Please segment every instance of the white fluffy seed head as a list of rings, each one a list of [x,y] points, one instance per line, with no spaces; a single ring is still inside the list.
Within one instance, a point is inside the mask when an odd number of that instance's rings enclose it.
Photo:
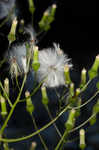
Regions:
[[[57,87],[61,85],[64,85],[65,84],[64,71],[64,67],[67,63],[70,68],[72,67],[72,64],[70,63],[70,59],[68,59],[67,55],[63,53],[64,52],[60,49],[59,45],[58,45],[54,43],[54,48],[43,49],[43,50],[39,52],[39,59],[40,67],[37,73],[37,80],[40,82],[46,78],[45,83],[47,87]]]
[[[22,73],[27,73],[28,71],[27,66],[26,62],[27,64],[26,57],[26,48],[25,44],[21,45],[13,46],[6,54],[7,59],[8,57],[8,62],[10,65],[10,72],[12,75],[12,71],[13,72],[13,77],[16,76],[16,71],[14,71],[13,70],[13,66],[15,64],[16,64],[18,69],[17,68],[17,75],[24,74]],[[15,70],[15,67],[14,69]]]

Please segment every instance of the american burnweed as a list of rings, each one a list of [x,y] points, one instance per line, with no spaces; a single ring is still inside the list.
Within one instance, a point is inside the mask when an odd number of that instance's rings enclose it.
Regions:
[[[81,108],[85,106],[91,102],[95,96],[99,93],[99,86],[97,81],[97,90],[95,94],[91,98],[87,100],[83,103],[81,94],[86,90],[88,86],[94,78],[98,76],[99,56],[97,56],[95,62],[92,67],[89,71],[83,69],[81,73],[81,80],[79,88],[75,89],[75,82],[74,84],[70,75],[70,69],[72,68],[72,64],[67,56],[60,48],[59,44],[54,44],[53,48],[42,49],[41,51],[37,50],[34,56],[34,54],[35,44],[34,42],[31,46],[30,42],[27,49],[26,43],[22,43],[24,44],[15,45],[10,49],[8,54],[6,54],[11,69],[10,71],[12,78],[16,76],[18,77],[21,76],[24,78],[17,97],[13,103],[12,102],[10,90],[10,85],[6,87],[4,81],[4,86],[0,79],[0,101],[1,109],[2,125],[0,131],[0,142],[3,142],[3,149],[10,149],[9,142],[15,142],[27,140],[32,137],[31,146],[26,149],[41,149],[39,150],[48,149],[54,149],[56,150],[61,149],[67,144],[69,139],[72,132],[79,130],[79,135],[80,141],[78,145],[81,149],[85,148],[87,144],[85,140],[85,134],[87,130],[84,130],[82,127],[89,122],[92,126],[96,121],[96,116],[99,111],[98,105],[99,102],[97,101],[93,108],[92,115],[85,121],[79,125],[75,124],[77,119],[79,119],[81,114]],[[19,136],[15,138],[10,138],[6,137],[4,130],[8,128],[7,125],[10,120],[12,115],[13,115],[16,108],[17,104],[19,105],[23,104],[21,108],[22,110],[25,101],[26,103],[24,108],[30,116],[34,127],[35,131],[31,130],[31,134]],[[41,86],[41,95],[39,101],[35,101],[37,106],[42,103],[41,107],[38,108],[41,109],[41,116],[45,108],[45,113],[43,117],[48,113],[49,121],[43,126],[38,126],[37,117],[35,120],[35,112],[36,106],[34,106],[34,99],[31,97],[39,90]],[[21,95],[24,91],[23,89],[25,85],[28,74],[31,70],[36,77],[37,87],[27,94],[27,88],[24,94],[26,97],[23,99],[21,99]],[[43,16],[42,20],[39,24],[40,28],[45,31],[50,28],[50,23],[53,19],[53,11],[50,10],[57,7],[51,7],[48,10],[48,14]],[[53,98],[53,105],[51,105],[51,101],[49,93],[50,90],[54,90],[54,92],[57,96],[58,100],[55,105],[56,100]],[[31,0],[29,3],[30,7],[30,11],[33,15],[35,8],[34,10],[34,5]],[[54,134],[51,136],[55,137],[53,141],[49,140],[50,133],[46,132],[53,126],[51,134]],[[57,88],[60,88],[63,84],[65,87],[61,95],[57,92]],[[35,141],[35,135],[38,135],[42,145],[39,145],[39,142]],[[34,28],[32,32],[29,30],[32,38],[29,40],[33,40],[34,35],[33,34]],[[68,95],[66,99],[65,92],[68,88]],[[7,107],[8,103],[10,107],[10,111],[7,111]],[[56,109],[56,105],[60,106],[61,109]],[[88,81],[86,77],[88,72],[89,80]],[[63,121],[60,129],[59,123]],[[7,80],[9,84],[9,79],[7,79]],[[41,132],[45,132],[45,136],[43,133]],[[72,142],[75,139],[71,139]],[[33,69],[37,67],[34,71]],[[27,30],[26,32],[28,32],[28,28]],[[33,63],[35,59],[35,63]],[[68,114],[67,116],[66,118],[66,114]],[[47,139],[45,138],[47,135]],[[48,22],[49,19],[49,24]],[[54,109],[53,107],[54,104]]]

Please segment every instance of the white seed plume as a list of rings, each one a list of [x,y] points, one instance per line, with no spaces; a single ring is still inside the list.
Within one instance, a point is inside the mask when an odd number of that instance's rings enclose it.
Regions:
[[[5,0],[0,0],[0,19],[4,19],[2,18],[7,17],[13,8],[15,4],[15,0],[7,0],[3,1]],[[13,16],[13,15],[12,14],[12,16]]]
[[[58,45],[54,43],[54,48],[50,48],[41,50],[39,53],[39,57],[40,67],[37,73],[37,79],[39,82],[45,79],[46,77],[45,83],[47,87],[56,87],[62,85],[66,84],[65,83],[64,72],[64,67],[67,63],[70,68],[72,67],[72,64],[70,63],[70,59],[68,59],[67,55],[63,53],[64,52],[60,49],[59,45]]]
[[[6,57],[8,57],[8,61],[10,65],[10,73],[12,70],[11,69],[13,65],[13,61],[14,59],[16,63],[18,68],[20,68],[16,71],[18,71],[18,75],[25,73],[29,72],[28,71],[26,61],[26,48],[25,44],[23,44],[21,45],[14,46],[6,53]],[[15,75],[16,76],[15,72],[13,75],[14,76]]]
[[[30,50],[28,53],[27,51],[25,43],[21,44],[19,44],[14,46],[13,45],[11,49],[10,47],[10,50],[6,52],[5,56],[8,60],[8,62],[10,65],[10,73],[14,76],[16,76],[15,72],[16,73],[15,69],[16,70],[14,66],[13,68],[13,62],[16,62],[17,68],[18,68],[17,73],[17,75],[22,75],[20,74],[27,73],[29,70],[29,65],[27,65],[27,62],[30,56],[30,60],[31,59],[33,51],[32,51],[32,46],[30,46],[31,48],[28,50]],[[24,31],[30,35],[30,41],[31,41],[30,45],[33,45],[31,44],[35,45],[35,39],[36,41],[35,32],[31,25],[27,25],[29,26],[25,27]],[[27,52],[28,54],[29,55],[27,59]],[[14,64],[15,66],[15,63]]]

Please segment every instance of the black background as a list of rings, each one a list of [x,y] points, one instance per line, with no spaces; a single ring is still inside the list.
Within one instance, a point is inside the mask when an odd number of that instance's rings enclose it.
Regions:
[[[94,61],[95,57],[99,52],[99,33],[98,12],[98,5],[95,0],[94,1],[88,0],[79,1],[75,0],[76,1],[66,0],[45,0],[47,1],[41,0],[34,0],[35,6],[37,8],[35,12],[34,21],[35,26],[42,16],[44,11],[46,10],[46,8],[54,3],[58,4],[57,5],[57,9],[55,17],[55,21],[52,23],[51,28],[45,36],[45,37],[40,40],[38,44],[40,48],[41,49],[45,47],[51,47],[53,42],[59,43],[61,48],[68,54],[71,59],[72,57],[72,63],[74,64],[74,68],[80,70],[85,67],[87,69],[89,69],[92,65]],[[20,18],[24,18],[26,23],[30,23],[31,18],[28,9],[28,1],[26,0],[16,0],[19,11],[17,14]],[[0,37],[0,47],[6,47],[6,42],[3,43],[3,38],[1,39]],[[6,33],[7,27],[3,27],[3,31],[1,28],[0,32]]]
[[[84,67],[88,69],[90,68],[95,58],[95,57],[99,52],[99,32],[98,13],[98,5],[95,0],[93,1],[86,0],[80,1],[74,0],[76,1],[58,0],[60,1],[56,1],[58,8],[57,6],[56,18],[53,24],[51,29],[46,36],[45,40],[44,38],[42,41],[43,45],[48,46],[46,45],[51,45],[52,42],[55,42],[60,43],[60,47],[72,58],[72,61],[74,65],[77,69],[81,69]],[[42,2],[38,1],[38,6],[42,6],[44,3],[41,5]],[[50,4],[50,3],[51,2],[47,1],[47,5]],[[46,5],[46,4],[44,5],[45,7]]]

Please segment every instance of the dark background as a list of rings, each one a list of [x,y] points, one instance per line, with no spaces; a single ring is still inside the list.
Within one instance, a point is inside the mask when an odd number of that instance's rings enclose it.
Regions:
[[[44,43],[44,45],[50,45],[53,43],[51,42],[56,42],[60,43],[60,47],[63,48],[66,53],[68,53],[69,57],[71,57],[74,65],[77,69],[81,69],[84,67],[88,69],[90,68],[95,58],[95,57],[99,52],[99,32],[98,13],[98,5],[95,0],[93,1],[86,0],[80,1],[76,1],[78,0],[73,1],[69,0],[70,1],[64,0],[58,0],[56,2],[58,6],[56,14],[56,19],[52,25],[52,26],[51,30],[47,34],[45,39],[42,40],[42,43]],[[47,5],[51,3],[47,1]],[[43,3],[39,0],[38,2],[39,3]],[[46,38],[46,42],[45,41]]]
[[[34,15],[35,24],[39,21],[42,16],[43,13],[46,8],[55,2],[57,5],[57,10],[55,18],[55,21],[52,23],[51,28],[42,40],[41,41],[40,39],[38,44],[40,48],[41,49],[45,47],[51,47],[53,42],[59,43],[61,48],[65,51],[64,52],[68,54],[71,59],[72,57],[72,62],[76,70],[79,71],[84,67],[87,69],[89,69],[93,63],[96,55],[99,53],[99,34],[98,13],[98,5],[95,0],[91,1],[85,0],[81,1],[61,0],[34,0],[36,8],[35,17]],[[19,17],[25,19],[26,24],[30,23],[31,19],[30,14],[28,10],[28,4],[27,0],[17,0],[18,12],[17,12]],[[4,53],[4,50],[7,50],[8,43],[6,39],[7,39],[7,35],[10,29],[10,23],[3,26],[3,27],[0,31],[0,42],[0,58],[2,53]],[[95,89],[95,86],[92,86],[97,83],[93,83],[88,89],[87,94],[85,92],[85,95],[91,95]],[[89,140],[89,144],[93,142],[97,148],[99,147],[98,142],[99,137],[96,137],[96,139],[93,137],[92,141]],[[90,130],[95,133],[93,134],[98,134],[97,130]],[[91,107],[89,107],[85,110],[89,112],[88,108],[91,109]],[[3,32],[4,36],[1,36]],[[91,137],[91,134],[89,134],[89,137]],[[98,121],[97,124],[98,126]]]
[[[45,0],[47,1],[41,0],[34,0],[35,5],[37,9],[36,9],[34,17],[34,21],[35,27],[42,16],[44,11],[51,5],[54,3],[58,4],[57,5],[57,9],[55,19],[56,20],[52,23],[51,28],[45,36],[46,37],[38,39],[39,43],[38,44],[40,48],[41,49],[45,47],[51,47],[53,42],[59,43],[61,48],[68,54],[71,59],[72,57],[72,62],[77,70],[81,70],[84,66],[88,70],[92,65],[94,61],[95,57],[99,52],[99,33],[98,12],[98,5],[95,0],[91,1],[87,0],[80,1],[74,0],[76,1],[66,0]],[[31,22],[31,14],[29,13],[28,6],[28,1],[26,0],[16,0],[16,2],[18,10],[16,10],[16,13],[19,18],[24,18],[26,23],[27,24]],[[4,25],[2,29],[0,29],[0,33],[2,32],[6,35],[7,35],[10,29],[10,25],[9,27],[5,26]],[[4,47],[3,50],[7,48],[7,42],[3,39],[5,38],[0,38],[0,47]],[[9,5],[14,0],[9,0]],[[6,0],[2,0],[0,1],[5,1],[5,5],[7,5]],[[0,51],[2,54],[2,48]]]

